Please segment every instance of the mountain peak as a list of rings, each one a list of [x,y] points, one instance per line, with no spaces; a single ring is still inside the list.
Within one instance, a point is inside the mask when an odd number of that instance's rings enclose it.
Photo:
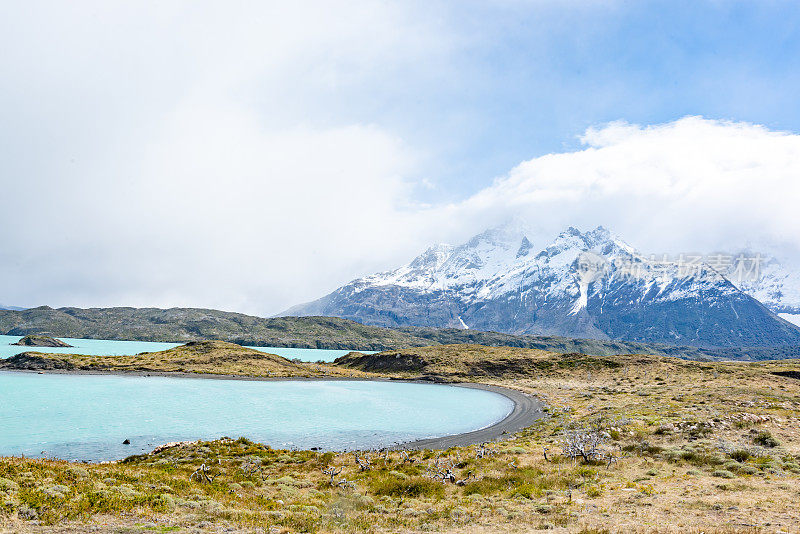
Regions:
[[[413,269],[420,269],[425,268],[438,269],[450,256],[455,248],[454,246],[442,243],[438,243],[430,247],[412,261],[409,266]]]
[[[495,246],[509,247],[508,246],[518,247],[522,239],[526,237],[527,230],[526,225],[517,219],[511,219],[501,224],[491,227],[476,235],[467,241],[464,246],[473,247],[483,243]]]
[[[381,326],[423,326],[463,328],[511,333],[674,343],[708,346],[800,345],[800,330],[772,315],[763,305],[737,288],[722,275],[708,269],[686,273],[670,265],[649,261],[603,225],[586,231],[570,226],[537,254],[522,225],[513,220],[476,235],[460,246],[435,245],[408,264],[395,270],[356,280],[314,303],[307,305],[308,314],[339,316]],[[302,307],[292,311],[303,313]]]

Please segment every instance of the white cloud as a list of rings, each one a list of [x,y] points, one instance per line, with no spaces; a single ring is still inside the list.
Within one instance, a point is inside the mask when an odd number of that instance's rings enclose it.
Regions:
[[[648,252],[711,251],[722,248],[734,250],[742,246],[779,246],[790,252],[800,251],[800,224],[796,204],[800,197],[800,135],[784,132],[775,132],[754,124],[686,117],[669,123],[652,126],[642,126],[618,122],[588,129],[580,139],[586,148],[575,152],[545,155],[522,163],[492,185],[455,208],[459,213],[477,212],[491,214],[512,210],[520,213],[549,234],[568,224],[587,226],[603,223]]]
[[[800,197],[800,136],[755,125],[690,117],[654,127],[615,123],[586,130],[580,151],[541,156],[522,163],[475,195],[447,206],[418,203],[419,188],[442,185],[424,167],[455,140],[441,140],[441,146],[424,146],[374,119],[393,100],[374,98],[386,92],[396,96],[449,83],[460,90],[437,97],[469,95],[466,57],[452,54],[468,38],[449,29],[435,3],[360,1],[337,4],[322,0],[299,3],[201,3],[24,2],[3,6],[0,21],[0,99],[3,103],[3,125],[0,129],[0,185],[4,195],[0,241],[0,302],[22,305],[195,305],[266,314],[318,296],[353,277],[399,264],[433,241],[454,241],[517,213],[550,236],[568,225],[608,225],[637,246],[650,251],[703,251],[766,242],[797,250],[800,230],[795,203]],[[427,117],[409,117],[410,131],[428,129]]]
[[[0,88],[8,122],[0,132],[0,174],[6,199],[4,217],[8,225],[0,237],[0,293],[5,301],[31,305],[196,305],[268,314],[329,289],[355,271],[367,271],[412,247],[416,222],[408,214],[420,152],[385,127],[350,113],[351,99],[363,100],[410,75],[435,71],[450,47],[448,32],[407,4],[364,0],[344,4],[322,1],[241,5],[180,2],[111,7],[105,2],[48,3],[7,6],[0,27],[1,67],[5,73]]]

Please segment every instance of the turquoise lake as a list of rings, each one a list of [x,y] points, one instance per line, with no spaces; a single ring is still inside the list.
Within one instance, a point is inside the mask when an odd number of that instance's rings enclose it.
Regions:
[[[64,338],[59,338],[74,348],[25,347],[10,345],[20,340],[22,336],[14,336],[0,335],[0,359],[9,357],[25,351],[34,351],[52,353],[62,353],[96,355],[134,355],[143,352],[152,352],[164,350],[178,346],[180,343],[168,343],[86,339]],[[314,362],[319,361],[332,362],[335,358],[347,354],[350,350],[307,349],[268,347],[249,347],[254,349],[278,355],[290,359],[298,358],[302,361]]]
[[[497,393],[445,385],[356,381],[253,381],[160,377],[40,374],[0,371],[0,456],[55,457],[70,460],[96,461],[118,459],[152,450],[156,446],[170,441],[245,437],[278,448],[319,448],[329,450],[383,447],[413,440],[454,434],[484,428],[502,419],[514,408],[511,400]],[[127,438],[131,445],[121,444]]]

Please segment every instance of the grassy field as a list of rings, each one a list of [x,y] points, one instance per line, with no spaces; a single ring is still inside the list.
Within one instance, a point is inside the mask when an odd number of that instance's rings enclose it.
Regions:
[[[548,416],[532,427],[497,443],[435,451],[390,451],[353,454],[273,450],[240,438],[183,444],[121,462],[92,465],[13,458],[0,458],[0,522],[7,531],[83,532],[89,529],[117,532],[514,532],[538,530],[577,532],[796,532],[800,521],[800,368],[798,361],[747,363],[704,363],[649,356],[590,357],[522,349],[442,346],[363,356],[352,354],[340,361],[341,372],[379,372],[394,376],[481,381],[534,393],[546,402]]]

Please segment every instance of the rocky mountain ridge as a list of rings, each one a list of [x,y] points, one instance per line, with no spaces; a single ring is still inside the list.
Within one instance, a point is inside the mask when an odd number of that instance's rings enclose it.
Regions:
[[[691,265],[651,259],[602,226],[583,233],[572,226],[542,247],[536,247],[518,226],[511,224],[487,230],[458,246],[434,245],[404,267],[358,279],[313,302],[289,309],[281,315],[318,315],[343,317],[366,324],[395,328],[406,326],[469,328],[520,335],[546,335],[713,347],[797,345],[800,340],[800,329],[780,318],[735,285],[724,274],[706,263]]]

